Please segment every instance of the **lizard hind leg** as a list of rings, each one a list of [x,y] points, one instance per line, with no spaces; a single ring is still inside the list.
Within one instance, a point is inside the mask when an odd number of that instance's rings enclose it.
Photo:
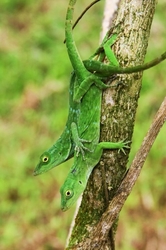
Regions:
[[[95,75],[91,74],[89,76],[84,79],[76,90],[75,92],[74,90],[74,101],[79,102],[80,102],[81,98],[86,94],[91,86],[91,85],[95,84],[96,86],[97,87],[102,90],[108,88],[109,86],[105,84],[104,83],[100,78]]]
[[[72,122],[71,126],[72,136],[75,146],[76,155],[78,158],[79,153],[81,152],[83,158],[84,160],[84,155],[85,155],[84,151],[92,152],[91,151],[91,150],[85,146],[84,145],[83,143],[91,143],[91,141],[84,139],[83,139],[79,137],[76,123]]]
[[[117,36],[117,34],[115,34],[111,36],[112,37],[105,41],[105,43],[103,45],[104,50],[105,54],[107,57],[111,65],[115,66],[119,66],[118,60],[117,59],[111,48],[111,46],[115,43]]]

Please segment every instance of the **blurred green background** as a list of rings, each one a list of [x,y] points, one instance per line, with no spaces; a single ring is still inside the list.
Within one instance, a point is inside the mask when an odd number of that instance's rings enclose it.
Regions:
[[[60,209],[60,197],[59,190],[72,163],[72,159],[45,174],[35,177],[32,174],[41,154],[54,143],[63,130],[67,118],[68,106],[68,91],[70,75],[72,69],[67,54],[65,45],[63,44],[65,15],[68,1],[54,0],[0,0],[0,140],[1,144],[0,153],[0,249],[47,250],[55,249],[60,250],[64,248],[65,243],[74,212],[74,208],[64,213]],[[141,175],[121,214],[116,242],[118,249],[165,249],[166,241],[166,196],[165,192],[166,186],[166,126],[164,125],[149,155]],[[140,98],[130,160],[133,158],[156,112],[166,93],[166,78],[165,73],[166,61],[158,66],[144,73],[142,90]],[[99,3],[88,12],[74,32],[76,41],[83,59],[87,59],[95,50],[98,45],[104,3]],[[152,28],[146,60],[150,60],[162,53],[165,49],[166,40],[165,13],[166,4],[164,1],[158,4]],[[76,18],[88,4],[89,0],[78,1],[75,16]]]

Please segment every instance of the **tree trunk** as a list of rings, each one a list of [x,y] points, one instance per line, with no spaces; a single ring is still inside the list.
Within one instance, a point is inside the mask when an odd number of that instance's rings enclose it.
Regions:
[[[66,249],[72,249],[87,250],[98,249],[103,250],[107,249],[114,250],[114,237],[116,230],[117,218],[111,228],[111,224],[109,230],[103,227],[102,232],[98,231],[92,239],[91,235],[97,226],[100,219],[114,195],[124,176],[128,159],[129,150],[126,150],[126,155],[125,155],[117,150],[105,150],[100,162],[95,168],[89,179],[87,187],[83,195],[82,203],[78,212],[69,242]],[[153,15],[155,11],[156,1],[154,0],[121,0],[117,14],[113,21],[112,26],[118,35],[117,41],[113,48],[113,50],[118,59],[119,63],[122,67],[132,66],[140,64],[144,62]],[[129,142],[132,137],[138,100],[141,87],[142,73],[136,73],[129,75],[118,75],[114,83],[115,87],[114,88],[110,88],[103,92],[103,96],[101,120],[101,141],[119,141],[125,139]],[[101,234],[103,235],[102,240],[101,239]]]

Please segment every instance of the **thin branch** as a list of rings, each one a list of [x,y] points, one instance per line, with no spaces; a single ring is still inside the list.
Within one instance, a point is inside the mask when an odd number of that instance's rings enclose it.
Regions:
[[[90,249],[99,249],[101,248],[101,242],[103,242],[102,244],[104,244],[110,229],[113,223],[117,217],[123,206],[133,187],[136,182],[149,152],[158,134],[166,119],[166,96],[160,107],[148,132],[130,167],[126,175],[118,189],[114,197],[110,203],[107,209],[103,214],[99,222],[93,231],[90,237],[89,248]],[[98,244],[100,241],[100,247]]]
[[[95,0],[90,4],[89,4],[85,9],[80,15],[75,22],[72,27],[72,29],[74,29],[78,23],[87,11],[95,4],[100,1],[102,0]],[[64,45],[66,42],[66,38],[64,41]]]
[[[89,9],[95,4],[101,0],[94,0],[90,5],[85,8],[85,9],[77,19],[74,24],[73,23],[72,29],[74,29],[76,25],[77,25],[80,20]]]

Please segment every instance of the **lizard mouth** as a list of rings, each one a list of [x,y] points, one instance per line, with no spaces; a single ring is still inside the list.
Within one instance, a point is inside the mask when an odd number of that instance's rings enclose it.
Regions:
[[[36,176],[45,172],[46,171],[37,172],[39,171],[34,171],[33,174],[33,176]]]
[[[37,176],[37,172],[35,170],[33,173],[33,176]]]
[[[61,210],[64,212],[68,210],[68,207],[61,207]]]

